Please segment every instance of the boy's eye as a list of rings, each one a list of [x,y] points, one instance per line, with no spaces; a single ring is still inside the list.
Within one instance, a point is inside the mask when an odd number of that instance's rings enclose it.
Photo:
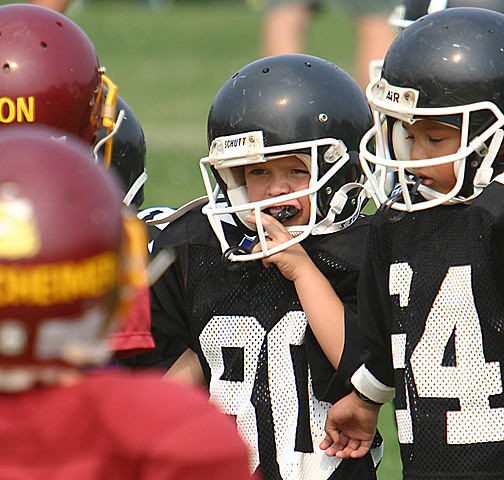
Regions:
[[[261,175],[266,173],[266,170],[262,168],[256,168],[248,170],[247,174],[250,175],[254,175],[256,176]]]
[[[291,172],[295,174],[305,174],[310,175],[310,171],[309,173],[308,170],[302,169],[295,169]]]

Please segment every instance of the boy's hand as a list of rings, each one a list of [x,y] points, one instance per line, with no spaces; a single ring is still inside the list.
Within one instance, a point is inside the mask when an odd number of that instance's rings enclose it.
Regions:
[[[307,265],[314,266],[310,258],[304,249],[300,244],[295,244],[290,247],[282,251],[264,258],[262,260],[263,265],[267,268],[274,263],[285,278],[294,282],[301,275],[303,270]],[[278,221],[271,216],[261,212],[261,219],[264,229],[269,236],[266,239],[268,248],[274,248],[275,246],[283,244],[292,239],[291,235],[285,227]],[[259,242],[252,251],[252,253],[261,252],[261,246]],[[247,222],[255,223],[255,218],[252,214],[246,217]]]
[[[352,392],[332,406],[328,412],[325,426],[326,436],[320,445],[321,450],[326,450],[326,455],[331,456],[335,456],[342,459],[351,458],[358,458],[364,456],[368,451],[375,435],[380,406],[371,404],[361,399],[353,392]]]

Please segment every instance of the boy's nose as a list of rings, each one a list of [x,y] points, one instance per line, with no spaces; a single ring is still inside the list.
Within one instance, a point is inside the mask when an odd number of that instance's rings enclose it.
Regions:
[[[290,186],[288,182],[282,179],[274,179],[270,182],[269,187],[269,192],[268,193],[273,197],[289,193],[292,191]]]
[[[411,160],[416,160],[423,159],[427,158],[426,153],[424,149],[419,142],[413,142],[413,143],[410,148],[410,154]]]

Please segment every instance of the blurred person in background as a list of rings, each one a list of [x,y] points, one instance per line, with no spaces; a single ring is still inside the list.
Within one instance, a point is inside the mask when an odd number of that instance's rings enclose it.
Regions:
[[[443,10],[447,8],[460,7],[476,7],[489,9],[500,13],[504,13],[504,0],[404,0],[394,8],[389,18],[389,23],[396,33],[400,33],[405,28],[421,17],[427,14]]]
[[[43,6],[57,11],[63,13],[64,13],[67,7],[70,3],[73,0],[30,0],[29,4]]]
[[[504,13],[504,0],[404,0],[399,5],[395,6],[388,18],[388,22],[394,33],[398,34],[408,26],[421,17],[427,14],[455,7],[478,7],[496,11],[500,13]],[[378,57],[371,60],[369,67],[370,76],[370,80],[374,80],[380,76],[383,60],[382,58]]]
[[[268,0],[260,1],[248,0],[255,6],[264,9],[263,29],[260,46],[260,56],[267,56],[288,53],[304,53],[306,49],[306,38],[308,29],[313,18],[317,14],[323,14],[324,9],[329,7],[327,0]],[[355,56],[355,77],[364,89],[369,79],[369,65],[372,60],[383,57],[394,37],[394,33],[387,22],[388,14],[396,2],[391,0],[338,0],[337,5],[355,14],[355,26],[357,37],[357,44]],[[336,45],[334,58],[338,58]]]

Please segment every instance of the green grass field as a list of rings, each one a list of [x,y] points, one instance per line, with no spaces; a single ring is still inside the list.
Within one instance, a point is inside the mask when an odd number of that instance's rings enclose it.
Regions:
[[[171,1],[155,11],[139,0],[74,0],[67,13],[88,35],[95,45],[101,64],[107,68],[107,74],[119,85],[119,93],[135,111],[142,124],[147,140],[147,166],[149,177],[146,187],[145,207],[160,205],[178,206],[204,193],[198,165],[199,158],[207,154],[206,137],[206,117],[213,98],[224,81],[241,67],[257,58],[261,24],[261,13],[253,10],[241,0]],[[316,16],[309,34],[307,52],[330,60],[352,73],[355,45],[352,18],[345,12],[333,7]],[[402,478],[391,405],[386,405],[381,414],[380,429],[385,439],[385,454],[378,476],[380,480],[394,480]],[[13,2],[0,1],[0,5]]]
[[[149,179],[146,188],[145,206],[165,205],[178,206],[204,193],[198,164],[199,158],[207,154],[206,135],[206,120],[208,111],[215,95],[225,80],[241,67],[258,58],[258,42],[260,34],[261,13],[248,7],[244,0],[170,1],[161,9],[153,10],[140,0],[73,0],[67,15],[81,26],[95,44],[101,64],[107,68],[107,74],[119,85],[119,93],[132,107],[141,121],[147,139]],[[343,12],[328,11],[315,18],[309,38],[309,52],[332,60],[349,72],[352,66],[354,42],[350,17]]]

